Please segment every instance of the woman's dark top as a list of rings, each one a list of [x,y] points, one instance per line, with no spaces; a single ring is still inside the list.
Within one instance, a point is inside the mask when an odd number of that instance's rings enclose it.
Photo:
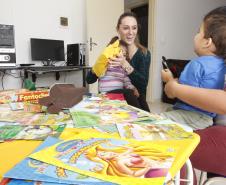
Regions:
[[[132,83],[138,90],[138,92],[146,97],[146,93],[148,82],[149,76],[150,58],[151,56],[149,51],[147,51],[147,54],[145,54],[139,49],[138,49],[130,61],[130,65],[134,68],[134,71],[130,74],[128,76],[130,79]],[[86,80],[88,84],[91,84],[97,81],[98,77],[90,70],[87,75]]]

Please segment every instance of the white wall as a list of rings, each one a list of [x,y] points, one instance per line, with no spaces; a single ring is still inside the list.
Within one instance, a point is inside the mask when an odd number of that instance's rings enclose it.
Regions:
[[[53,39],[65,40],[65,44],[76,43],[86,43],[86,27],[85,20],[86,18],[85,5],[83,0],[0,0],[0,24],[13,24],[15,27],[15,34],[16,56],[16,64],[25,63],[32,63],[30,53],[30,37],[36,38]],[[4,79],[4,83],[6,88],[21,88],[19,80],[11,77],[6,76]],[[60,26],[60,17],[68,17],[68,27],[64,27]],[[65,49],[66,52],[66,46]]]
[[[56,39],[62,39],[65,41],[65,45],[69,43],[86,42],[86,23],[85,0],[0,0],[0,24],[11,24],[15,25],[15,37],[16,47],[17,63],[27,63],[31,62],[30,55],[30,48],[29,41],[30,37],[34,37]],[[156,0],[155,31],[156,37],[155,39],[154,48],[156,52],[156,56],[154,61],[152,61],[153,69],[151,74],[153,83],[149,89],[152,93],[152,100],[160,99],[161,95],[161,80],[160,76],[161,64],[161,56],[163,55],[169,58],[188,59],[194,57],[193,48],[193,37],[198,29],[200,23],[204,14],[205,14],[210,10],[221,5],[226,5],[226,0]],[[21,88],[21,80],[6,75],[4,78],[4,84],[5,88]],[[37,84],[41,86],[47,85],[55,82],[54,75],[46,75],[42,78],[38,78]],[[77,79],[72,83],[81,82],[81,81],[77,76],[81,77],[81,75],[69,73],[65,79],[61,77],[61,81],[69,82],[72,80]],[[59,18],[60,16],[68,17],[69,26],[65,28],[59,25]]]
[[[161,58],[163,55],[167,58],[184,59],[190,59],[196,56],[193,51],[193,38],[197,31],[202,20],[203,16],[211,10],[219,6],[226,5],[226,0],[176,0],[156,0],[155,23],[155,35],[156,35],[155,39],[154,48],[156,52],[155,59],[152,63],[153,67],[152,73],[152,88],[151,86],[152,94],[152,101],[159,100],[161,97],[161,89],[162,91],[160,72],[162,67],[161,64]]]

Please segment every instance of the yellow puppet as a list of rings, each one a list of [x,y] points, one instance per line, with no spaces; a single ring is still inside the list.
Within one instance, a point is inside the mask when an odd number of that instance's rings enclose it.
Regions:
[[[107,46],[102,53],[98,58],[96,62],[92,68],[93,72],[95,73],[97,77],[100,77],[104,75],[107,69],[108,61],[108,59],[116,56],[119,55],[119,54],[121,51],[119,40],[116,40],[114,43]]]

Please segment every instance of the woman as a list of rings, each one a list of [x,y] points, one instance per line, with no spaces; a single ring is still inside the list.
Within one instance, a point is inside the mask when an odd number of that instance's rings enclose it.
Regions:
[[[144,110],[149,111],[148,105],[146,101],[146,93],[148,82],[149,75],[150,59],[150,52],[143,46],[139,43],[138,38],[138,24],[136,16],[133,13],[129,12],[128,13],[124,13],[119,17],[116,29],[120,39],[124,41],[128,46],[128,51],[130,60],[128,61],[121,56],[114,57],[109,59],[108,64],[114,66],[121,66],[125,70],[129,77],[132,83],[137,89],[139,93],[139,97],[135,96],[132,90],[128,89],[118,89],[109,92],[114,93],[123,93],[128,104],[140,108]],[[98,78],[95,73],[91,70],[87,75],[86,79],[88,84],[96,82]]]

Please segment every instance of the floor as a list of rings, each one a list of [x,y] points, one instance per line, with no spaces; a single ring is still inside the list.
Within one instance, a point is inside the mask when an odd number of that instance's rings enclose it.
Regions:
[[[162,103],[164,102],[156,101],[158,102],[149,103],[149,107],[151,112],[159,114],[160,113],[165,111],[170,107],[172,107],[172,105],[167,103]],[[201,172],[200,171],[195,169],[195,171],[198,183],[199,185],[199,180]],[[206,179],[205,175],[204,177],[204,181]],[[201,182],[200,184],[202,184]]]

